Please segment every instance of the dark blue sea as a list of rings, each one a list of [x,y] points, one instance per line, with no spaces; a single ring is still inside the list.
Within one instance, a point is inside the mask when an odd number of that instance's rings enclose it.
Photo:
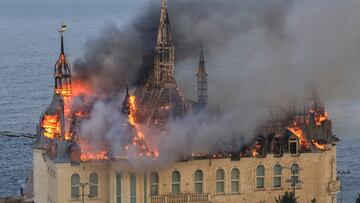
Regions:
[[[96,38],[108,24],[113,24],[120,26],[136,15],[139,10],[152,3],[159,3],[155,0],[109,0],[103,1],[95,0],[0,0],[0,196],[18,195],[20,187],[24,182],[32,163],[32,153],[31,149],[32,139],[21,137],[21,135],[34,135],[40,114],[49,103],[52,97],[53,79],[53,66],[59,54],[59,35],[57,31],[62,21],[68,24],[68,31],[65,36],[65,47],[67,55],[71,62],[82,56],[88,40]],[[334,124],[334,131],[342,141],[338,145],[338,170],[351,171],[350,175],[343,176],[343,202],[354,202],[360,191],[360,144],[359,133],[360,113],[360,101],[340,101],[326,105]],[[10,137],[6,135],[15,136],[19,137]]]

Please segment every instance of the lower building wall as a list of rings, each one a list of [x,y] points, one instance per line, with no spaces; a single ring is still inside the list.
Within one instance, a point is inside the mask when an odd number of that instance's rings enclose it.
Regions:
[[[43,202],[45,196],[49,196],[56,203],[81,202],[81,198],[71,199],[71,175],[79,174],[81,183],[88,183],[90,174],[94,172],[98,175],[98,197],[92,197],[85,196],[85,202],[100,203],[123,203],[170,203],[170,198],[175,198],[177,203],[187,202],[191,198],[200,199],[204,202],[220,203],[224,202],[229,203],[247,202],[251,203],[274,202],[276,197],[284,194],[284,192],[293,190],[289,181],[291,177],[290,167],[295,163],[300,167],[299,176],[299,187],[295,189],[296,195],[301,203],[311,202],[314,198],[320,203],[336,203],[336,191],[329,192],[329,183],[336,181],[336,150],[335,145],[331,151],[316,153],[303,153],[297,156],[285,154],[281,157],[276,157],[269,155],[263,158],[245,158],[235,161],[229,159],[195,160],[183,162],[177,162],[173,164],[161,167],[157,170],[144,172],[146,168],[141,172],[136,172],[131,168],[131,164],[124,160],[82,163],[76,167],[68,163],[58,164],[49,162],[46,164],[56,172],[53,178],[48,177],[49,185],[48,189],[38,187],[35,192],[39,202]],[[195,196],[194,172],[200,169],[203,173],[202,191],[205,195]],[[260,165],[265,166],[264,189],[256,189],[256,168]],[[235,168],[240,171],[239,184],[239,193],[231,193],[231,171]],[[155,172],[159,175],[158,192],[157,196],[150,196],[150,173]],[[180,173],[180,191],[179,196],[172,196],[172,174],[175,170]],[[216,173],[218,169],[224,170],[224,192],[220,194],[216,192]],[[280,188],[274,188],[274,167],[278,163],[282,168]],[[117,176],[121,177],[121,191],[119,190]],[[85,186],[84,195],[89,194],[89,186]],[[44,167],[40,170],[36,174],[43,175]],[[136,177],[132,182],[131,175]]]
[[[48,190],[47,165],[44,159],[43,154],[43,150],[39,149],[34,149],[33,152],[33,176],[34,198],[34,202],[39,203],[45,202],[45,203],[49,202],[48,199]]]

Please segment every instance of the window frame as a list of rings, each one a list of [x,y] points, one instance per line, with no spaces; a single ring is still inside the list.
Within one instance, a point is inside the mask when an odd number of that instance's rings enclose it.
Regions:
[[[119,172],[115,174],[115,202],[117,203],[121,203],[122,201],[122,181],[123,177],[121,172]]]
[[[298,185],[300,181],[299,182],[300,172],[300,168],[298,164],[297,163],[293,163],[290,168],[291,176],[290,181],[291,179],[291,188],[299,188],[299,185]],[[296,167],[297,171],[294,170],[293,167]]]
[[[224,169],[223,169],[220,168],[216,170],[215,178],[216,182],[215,187],[216,185],[216,194],[225,194],[225,173]],[[222,172],[222,179],[218,179],[218,172]],[[218,191],[218,185],[221,184],[222,186],[222,191]]]
[[[231,185],[230,184],[231,188],[231,193],[234,194],[240,193],[240,170],[237,168],[233,168],[231,171],[231,175],[230,179]],[[233,183],[237,183],[237,191],[233,191]],[[233,177],[233,173],[235,170],[237,174],[237,178],[235,178]]]
[[[274,164],[273,171],[273,188],[276,189],[282,189],[283,184],[282,181],[282,166],[280,164],[276,164],[275,166]],[[279,186],[275,185],[276,181],[276,179],[280,179],[280,184]],[[276,167],[280,167],[280,172],[278,175],[276,172]]]
[[[289,151],[290,155],[295,156],[299,155],[299,140],[296,136],[292,135],[291,135],[289,139]],[[296,149],[296,153],[292,153],[291,147],[293,142],[294,144],[295,142]]]
[[[261,164],[257,166],[255,170],[255,179],[256,177],[255,186],[256,190],[265,190],[266,184],[266,169],[264,165]],[[264,170],[263,171],[262,175],[258,175],[258,170],[260,167]],[[259,180],[262,180],[262,187],[259,187]]]
[[[204,174],[202,170],[199,169],[195,171],[194,174],[194,190],[195,194],[203,194],[204,191],[203,190]],[[197,184],[198,185],[200,184],[201,191],[200,192],[196,191],[197,186],[196,188]],[[198,173],[201,175],[201,179],[199,180],[197,180],[197,174]]]
[[[71,175],[70,180],[71,189],[70,196],[71,194],[71,199],[75,200],[80,199],[80,175],[76,173],[75,173]],[[77,193],[79,194],[75,195],[73,193],[73,189],[77,189]],[[73,177],[74,178],[77,177],[78,179],[77,181],[73,181]],[[73,182],[77,182],[75,183],[73,185]]]
[[[156,172],[151,172],[150,175],[150,196],[158,196],[159,194],[159,174]],[[154,174],[156,177],[156,182],[151,181],[153,180],[152,176],[153,177]],[[154,186],[156,189],[156,194],[153,194],[153,190],[152,189]]]
[[[89,197],[91,198],[95,198],[99,197],[99,178],[96,172],[92,172],[89,176]],[[96,188],[96,195],[91,195],[91,188]],[[92,183],[91,178],[92,175],[94,175],[96,180],[95,182],[97,183]]]
[[[129,184],[130,188],[130,203],[136,203],[137,201],[137,175],[134,173],[129,173],[130,185]]]
[[[171,192],[173,195],[177,195],[181,194],[181,173],[177,170],[176,170],[172,172],[171,177]],[[179,179],[178,181],[174,181],[174,175],[177,174],[179,175]],[[176,192],[174,192],[174,188],[176,188],[173,186],[177,186],[178,187],[178,191]]]

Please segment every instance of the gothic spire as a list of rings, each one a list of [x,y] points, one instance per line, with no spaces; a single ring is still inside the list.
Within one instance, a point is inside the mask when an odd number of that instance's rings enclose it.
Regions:
[[[171,33],[170,24],[167,7],[167,2],[166,0],[162,0],[161,14],[160,19],[160,23],[158,33],[157,42],[158,46],[160,44],[164,44],[172,41],[171,38]]]
[[[161,11],[160,21],[159,25],[156,45],[155,50],[155,64],[151,78],[152,82],[156,85],[160,86],[165,83],[172,84],[176,83],[174,78],[175,58],[175,48],[171,38],[171,32],[166,0],[162,0]]]
[[[205,61],[204,57],[203,46],[201,45],[200,59],[199,62],[198,73],[197,73],[198,75],[203,74],[207,74],[206,71]]]
[[[208,76],[206,72],[205,60],[204,56],[203,47],[201,44],[200,60],[199,61],[198,71],[196,75],[197,77],[197,83],[198,97],[198,101],[200,108],[203,108],[207,106],[207,99],[208,101],[207,92],[207,76]]]

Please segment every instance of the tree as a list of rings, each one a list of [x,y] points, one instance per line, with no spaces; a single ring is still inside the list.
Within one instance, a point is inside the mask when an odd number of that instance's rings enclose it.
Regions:
[[[360,203],[360,193],[357,199],[356,198],[356,203]]]
[[[293,192],[288,192],[286,191],[282,196],[280,195],[276,198],[275,199],[276,203],[297,203],[297,199],[294,194]]]

